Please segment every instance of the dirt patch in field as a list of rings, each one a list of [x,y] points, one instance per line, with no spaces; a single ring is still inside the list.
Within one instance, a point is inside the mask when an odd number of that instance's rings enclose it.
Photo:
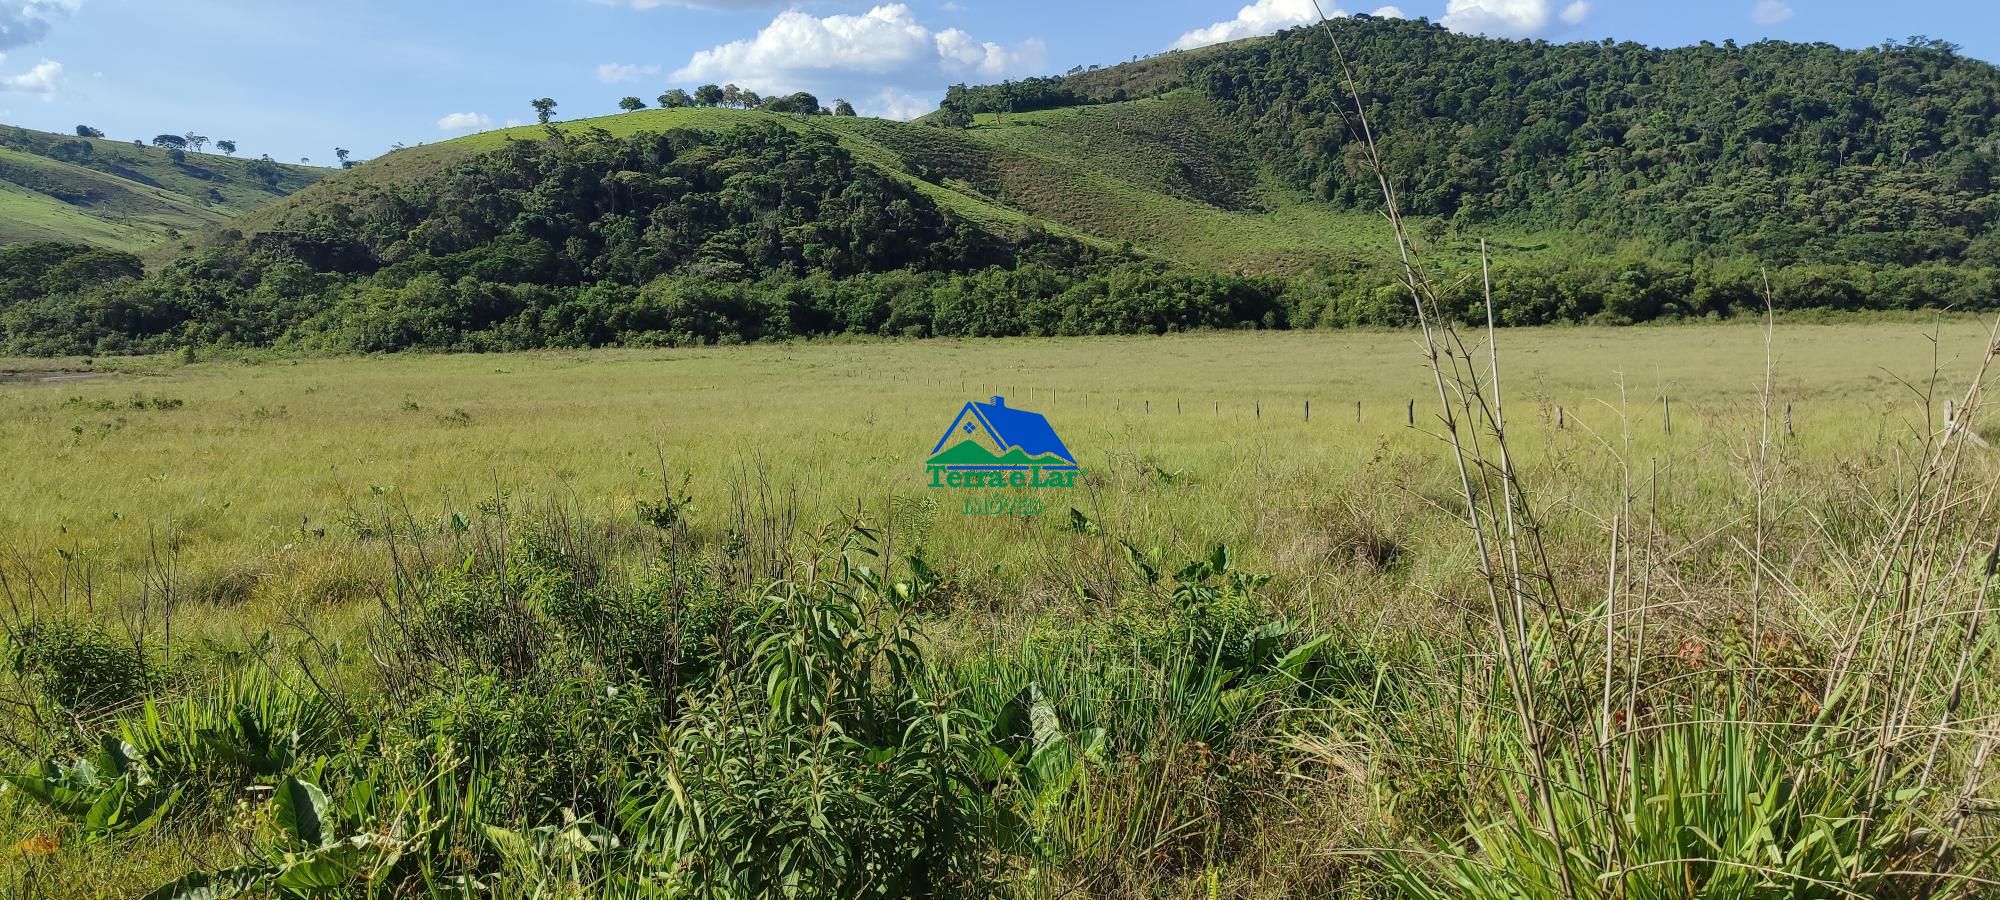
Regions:
[[[67,369],[50,369],[48,370],[0,370],[0,385],[47,383],[64,383],[95,380],[114,376],[116,372]]]

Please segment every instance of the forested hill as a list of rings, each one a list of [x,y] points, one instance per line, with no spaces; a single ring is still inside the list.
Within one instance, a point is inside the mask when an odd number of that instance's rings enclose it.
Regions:
[[[1992,194],[2000,145],[2000,68],[1961,55],[1948,43],[1920,39],[1862,50],[1779,42],[1656,49],[1628,42],[1557,44],[1460,36],[1430,23],[1358,16],[1335,24],[1402,199],[1413,213],[1441,217],[1460,227],[1500,224],[1634,236],[1665,244],[1755,254],[1775,264],[1812,259],[1905,264],[1925,260],[2000,262],[2000,203]],[[1286,183],[1343,207],[1370,207],[1379,201],[1377,183],[1365,169],[1339,65],[1324,32],[1316,27],[1139,63],[1064,77],[954,90],[942,115],[1044,109],[1128,99],[1182,88],[1216,102],[1241,139]]]
[[[844,333],[927,336],[1120,333],[1405,323],[1409,308],[1327,34],[1304,29],[1055,78],[949,90],[943,109],[915,124],[827,113],[816,97],[794,94],[754,108],[713,86],[662,94],[664,108],[496,131],[395,151],[204,231],[181,258],[140,273],[137,259],[75,242],[0,248],[0,353],[104,353],[239,344],[339,351],[711,343]],[[1476,248],[1494,246],[1495,298],[1502,323],[1628,322],[1761,311],[1768,296],[1781,309],[1992,308],[2000,304],[2000,200],[1993,196],[2000,71],[1930,40],[1857,51],[1779,43],[1658,50],[1630,44],[1511,42],[1459,36],[1427,23],[1354,17],[1335,24],[1422,250],[1464,316],[1483,315]],[[219,207],[246,185],[231,174]]]

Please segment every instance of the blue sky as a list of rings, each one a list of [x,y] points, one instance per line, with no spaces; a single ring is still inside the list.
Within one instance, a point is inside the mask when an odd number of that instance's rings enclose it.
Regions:
[[[609,113],[627,93],[651,100],[669,87],[732,82],[764,92],[812,90],[824,100],[847,97],[865,114],[906,118],[932,109],[946,84],[1049,73],[1286,27],[1309,17],[1313,0],[910,0],[872,3],[835,0],[351,0],[339,5],[258,0],[0,0],[0,122],[59,132],[88,123],[121,140],[190,131],[238,141],[244,153],[329,163],[336,145],[367,159],[399,143],[427,142],[531,117],[529,98],[554,96],[562,119]],[[1614,38],[1664,46],[1770,37],[1859,47],[1918,33],[1951,40],[1981,59],[2000,60],[2000,4],[1992,0],[1924,0],[1886,5],[1858,0],[1400,0],[1385,10],[1378,0],[1321,1],[1329,13],[1380,12],[1432,19],[1464,32],[1558,40]]]

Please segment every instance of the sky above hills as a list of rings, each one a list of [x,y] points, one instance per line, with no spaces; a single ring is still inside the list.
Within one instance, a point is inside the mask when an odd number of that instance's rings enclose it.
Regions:
[[[368,158],[401,143],[418,144],[533,118],[527,100],[545,95],[559,100],[561,119],[612,113],[627,94],[652,101],[667,88],[729,82],[768,94],[808,89],[828,102],[844,96],[865,114],[907,119],[933,109],[947,84],[1040,75],[1270,32],[1313,20],[1314,0],[910,0],[872,3],[835,0],[356,0],[334,5],[262,0],[0,0],[0,122],[65,133],[85,123],[123,140],[189,132],[236,140],[245,153],[331,164],[336,145]],[[1416,0],[1319,2],[1328,15],[1360,13],[1428,18],[1460,32],[1566,41],[1613,38],[1663,46],[1772,38],[1859,47],[1919,34],[1959,43],[1970,56],[2000,62],[2000,4],[1990,0],[1929,0],[1900,4],[1839,0]]]

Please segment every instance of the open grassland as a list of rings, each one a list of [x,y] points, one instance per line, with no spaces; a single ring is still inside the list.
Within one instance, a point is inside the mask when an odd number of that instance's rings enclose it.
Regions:
[[[808,343],[730,348],[181,364],[165,358],[105,361],[108,378],[4,387],[0,452],[19,462],[0,505],[0,540],[21,551],[81,550],[123,567],[151,555],[150,541],[264,570],[288,555],[319,557],[346,543],[340,522],[379,516],[382,492],[429,512],[471,507],[498,490],[566,494],[609,516],[660,493],[661,471],[715,493],[747,477],[793,496],[808,520],[895,496],[930,497],[920,463],[964,401],[999,395],[1048,416],[1091,473],[1085,490],[1062,501],[1184,550],[1225,539],[1263,557],[1339,506],[1407,503],[1393,484],[1374,483],[1379,467],[1433,470],[1435,395],[1407,334],[1383,332],[1260,334],[1061,340]],[[1576,466],[1617,441],[1625,414],[1639,453],[1667,458],[1688,486],[1731,478],[1763,367],[1763,332],[1750,325],[1664,329],[1548,329],[1505,333],[1519,435],[1539,466]],[[1778,333],[1779,392],[1794,405],[1797,456],[1820,465],[1884,446],[1923,426],[1908,383],[1928,378],[1935,348],[1944,377],[1967,375],[1981,326],[1953,319],[1933,347],[1927,322],[1784,326]],[[1034,564],[1058,544],[1058,515],[1039,522],[974,522],[947,510],[935,538],[953,557],[1002,563],[1010,578],[1049,573]],[[728,512],[718,496],[700,514],[719,527]],[[1665,436],[1666,401],[1673,401],[1675,435]],[[1407,425],[1413,399],[1422,430]]]
[[[1647,328],[1514,330],[1500,334],[1510,453],[1539,518],[1548,589],[1522,588],[1522,603],[1566,596],[1567,614],[1521,621],[1547,704],[1532,718],[1559,736],[1537,754],[1499,675],[1519,648],[1501,652],[1432,378],[1409,333],[1217,333],[1129,339],[801,343],[687,350],[275,360],[119,360],[95,380],[41,381],[83,361],[38,362],[0,384],[0,547],[11,646],[6,769],[96,755],[93,772],[145,770],[94,820],[72,769],[20,777],[0,809],[6,886],[53,896],[133,895],[194,871],[184,886],[336,883],[338,892],[450,893],[473,881],[498,895],[780,896],[789,877],[814,886],[798,895],[1217,896],[1675,896],[1952,894],[1989,875],[1997,678],[1982,582],[1947,588],[1992,548],[1994,461],[1969,442],[1939,468],[1940,411],[1977,376],[1990,331],[1972,318],[1844,323]],[[1048,417],[1087,472],[1035,517],[968,517],[961,496],[927,489],[921,463],[964,402],[996,395]],[[1565,856],[1521,804],[1552,783],[1585,854]],[[1878,614],[1877,572],[1909,572],[1905,620]],[[1615,852],[1628,870],[1566,891],[1556,877]],[[1612,820],[1575,804],[1603,783],[1635,812]],[[1848,694],[1853,675],[1879,681],[1879,694]]]

